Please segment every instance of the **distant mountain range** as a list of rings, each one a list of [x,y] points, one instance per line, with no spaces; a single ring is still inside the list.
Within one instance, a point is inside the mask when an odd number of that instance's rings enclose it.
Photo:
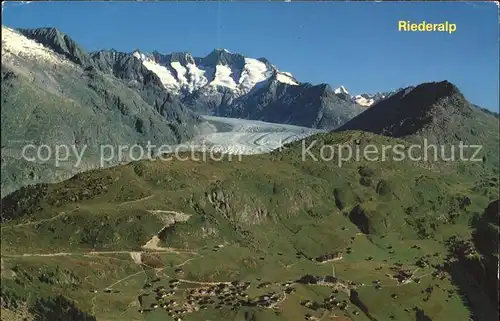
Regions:
[[[145,67],[155,72],[160,78],[165,87],[178,94],[185,96],[199,90],[208,94],[218,87],[223,87],[233,92],[235,97],[246,94],[256,86],[262,85],[273,76],[279,82],[291,85],[296,85],[300,83],[289,73],[280,71],[265,58],[256,59],[245,57],[241,54],[233,53],[225,49],[215,49],[205,57],[201,58],[193,56],[188,52],[173,53],[165,55],[157,52],[147,54],[141,53],[138,49],[131,54],[140,60]]]
[[[194,57],[187,52],[164,54],[158,52],[144,53],[139,50],[129,53],[118,52],[114,50],[105,50],[87,53],[67,35],[54,28],[18,29],[19,34],[37,42],[67,60],[84,68],[114,75],[129,81],[128,86],[136,86],[142,82],[146,73],[150,83],[154,82],[154,87],[160,87],[193,111],[204,114],[227,117],[234,117],[291,124],[330,130],[336,128],[363,111],[367,107],[384,98],[384,94],[352,96],[337,92],[325,84],[313,85],[297,80],[291,73],[281,71],[265,58],[254,59],[223,49],[215,49],[205,57]]]
[[[182,97],[189,97],[197,92],[205,96],[215,95],[220,91],[227,93],[234,99],[250,93],[254,89],[265,87],[273,83],[284,84],[294,86],[300,86],[301,82],[296,79],[291,73],[278,70],[276,66],[272,64],[265,58],[249,58],[237,53],[233,53],[226,49],[215,49],[205,57],[194,57],[188,52],[173,53],[165,55],[158,52],[154,52],[145,54],[138,50],[134,51],[132,55],[139,59],[145,67],[157,74],[166,88]],[[368,107],[391,94],[392,93],[361,94],[352,97],[343,86],[332,92],[347,100]]]
[[[397,92],[403,89],[403,88],[388,92],[379,92],[374,94],[370,94],[366,93],[355,95],[351,95],[344,86],[342,86],[334,90],[334,93],[344,98],[364,107],[369,107],[380,101],[385,99]]]
[[[428,103],[428,97],[433,97],[433,85],[422,91],[419,85],[384,93],[352,95],[343,87],[335,89],[326,84],[315,85],[300,81],[288,72],[281,71],[265,58],[254,59],[223,49],[215,49],[205,57],[194,57],[188,53],[145,53],[138,50],[128,53],[111,50],[87,52],[66,34],[54,28],[23,29],[15,30],[2,26],[2,174],[2,195],[26,183],[42,181],[49,177],[67,176],[75,172],[75,168],[47,169],[46,164],[28,163],[20,159],[20,147],[27,143],[67,144],[96,146],[106,144],[174,144],[188,140],[198,134],[213,130],[212,126],[201,118],[200,114],[256,120],[328,130],[343,129],[359,129],[378,133],[395,132],[397,126],[408,129],[397,122],[407,122],[404,113],[412,108],[421,107],[420,103]],[[95,160],[85,159],[81,167],[94,168]],[[467,102],[467,106],[476,113],[479,109]],[[466,104],[462,95],[457,104]],[[452,101],[458,96],[450,94]],[[446,98],[446,92],[439,92]]]
[[[205,57],[194,57],[189,53],[184,52],[165,55],[157,52],[143,53],[137,50],[131,54],[141,61],[144,66],[156,74],[167,89],[178,96],[190,108],[200,113],[218,116],[243,118],[290,124],[326,129],[332,129],[341,125],[354,116],[363,111],[362,106],[368,106],[374,103],[377,98],[366,95],[369,99],[357,98],[337,93],[325,84],[316,85],[300,82],[290,73],[279,70],[265,58],[254,59],[223,49],[215,49]]]
[[[155,87],[162,87],[180,102],[196,112],[204,114],[227,117],[234,117],[291,124],[330,130],[341,125],[368,107],[389,96],[392,93],[363,94],[351,96],[344,87],[334,90],[326,84],[313,85],[297,80],[291,73],[282,71],[265,58],[254,59],[223,49],[215,49],[205,57],[193,57],[190,53],[182,52],[163,54],[158,52],[144,53],[139,50],[129,53],[118,52],[114,50],[104,50],[87,53],[67,35],[54,28],[18,29],[20,34],[39,43],[70,61],[87,69],[93,68],[101,72],[108,73],[129,80],[128,86],[134,86],[141,82],[145,73],[154,78]]]

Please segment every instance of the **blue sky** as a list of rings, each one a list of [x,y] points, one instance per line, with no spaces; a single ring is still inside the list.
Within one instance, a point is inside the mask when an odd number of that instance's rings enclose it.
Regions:
[[[3,24],[12,27],[55,27],[68,34],[87,50],[112,49],[128,52],[138,48],[145,52],[155,50],[165,53],[176,51],[188,51],[197,56],[204,56],[215,48],[223,48],[252,57],[266,57],[281,70],[291,72],[298,80],[315,84],[328,83],[335,87],[343,85],[352,93],[384,91],[428,81],[448,80],[456,84],[473,103],[498,111],[499,91],[499,50],[498,7],[493,3],[421,3],[397,2],[383,3],[361,2],[299,2],[113,2],[55,2],[37,3],[24,4],[8,3],[3,10]],[[422,33],[400,32],[396,29],[398,20],[438,22],[448,21],[457,25],[456,33]]]

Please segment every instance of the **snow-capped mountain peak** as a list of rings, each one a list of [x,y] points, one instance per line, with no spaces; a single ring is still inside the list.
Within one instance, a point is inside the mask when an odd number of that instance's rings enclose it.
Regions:
[[[365,93],[356,95],[351,95],[344,86],[342,86],[334,90],[334,93],[361,106],[365,107],[369,107],[378,102],[389,97],[391,95],[399,90],[388,92],[383,92],[385,93],[378,92],[374,94],[369,94]]]
[[[398,89],[386,92],[378,92],[374,94],[366,94],[366,93],[358,95],[354,97],[354,101],[360,105],[367,107],[371,106],[374,104],[386,99],[402,90],[404,90],[404,88],[400,88]]]
[[[18,31],[2,25],[2,58],[7,59],[14,59],[17,57],[29,58],[34,61],[41,61],[59,65],[71,65],[72,63],[56,52],[52,49],[34,40],[27,37]]]
[[[367,94],[363,94],[361,95],[357,95],[353,97],[353,100],[358,104],[365,107],[368,107],[374,104],[375,103],[375,99],[371,96]],[[384,98],[383,96],[382,98]]]
[[[160,79],[165,88],[178,94],[183,95],[202,89],[211,92],[216,91],[219,86],[231,90],[236,98],[248,92],[258,84],[268,80],[275,74],[277,81],[291,85],[299,84],[290,73],[279,71],[265,59],[249,58],[237,53],[233,53],[226,49],[215,49],[203,58],[195,57],[188,53],[174,53],[166,55],[155,52],[148,55],[137,50],[131,54],[141,61],[146,68],[154,72]]]
[[[276,71],[276,80],[281,83],[292,85],[299,85],[299,82],[294,78],[292,74],[288,72],[284,72]]]
[[[139,50],[135,50],[132,54],[133,56],[142,61],[147,59],[145,54],[141,53]]]
[[[345,87],[343,86],[340,87],[334,90],[334,93],[337,94],[343,94],[348,95],[349,93]]]
[[[353,96],[352,95],[352,100],[359,105],[360,105],[364,107],[369,107],[380,101],[385,99],[389,97],[400,90],[400,89],[389,92],[378,92],[374,94],[369,94],[365,93]]]

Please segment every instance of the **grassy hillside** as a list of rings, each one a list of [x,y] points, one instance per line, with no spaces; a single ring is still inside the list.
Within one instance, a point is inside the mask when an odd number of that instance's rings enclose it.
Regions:
[[[368,161],[364,159],[345,161],[340,168],[336,158],[324,161],[302,160],[302,145],[316,141],[311,153],[318,156],[323,145],[347,144],[351,146],[384,145],[407,142],[367,133],[347,131],[314,136],[267,155],[248,156],[221,161],[144,161],[102,170],[88,171],[61,183],[24,188],[2,199],[2,306],[9,311],[21,311],[26,305],[31,317],[41,313],[36,307],[63,298],[68,305],[99,320],[169,320],[167,314],[187,320],[324,320],[332,319],[343,320],[421,320],[425,317],[435,320],[468,320],[473,308],[461,294],[460,284],[453,279],[448,268],[453,257],[449,240],[473,238],[471,224],[498,195],[498,176],[488,167],[481,164],[401,161]]]

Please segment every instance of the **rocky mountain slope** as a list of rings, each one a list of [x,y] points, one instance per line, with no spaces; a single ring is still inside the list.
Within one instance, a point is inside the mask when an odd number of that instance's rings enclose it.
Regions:
[[[379,102],[345,124],[335,131],[359,130],[397,138],[403,138],[415,142],[421,146],[421,154],[427,149],[431,157],[449,158],[457,159],[462,156],[481,167],[487,167],[499,173],[499,156],[498,152],[499,132],[498,134],[499,120],[498,114],[477,107],[469,102],[455,85],[447,81],[420,84],[417,86],[404,89]],[[470,147],[463,148],[464,152],[460,154],[460,144]],[[477,155],[473,157],[476,151],[480,151]],[[452,166],[456,162],[449,162]],[[480,154],[481,158],[476,157]]]
[[[472,144],[476,138],[486,135],[492,140],[497,135],[493,130],[498,122],[498,117],[491,113],[476,107],[469,102],[455,85],[447,81],[420,84],[417,86],[405,88],[376,104],[344,125],[337,129],[337,131],[352,130],[360,130],[397,138],[413,136],[425,137],[434,142],[444,143],[456,141],[461,141]],[[485,134],[480,131],[485,128],[489,128]]]
[[[497,200],[490,203],[485,210],[474,217],[471,224],[473,228],[472,239],[454,237],[448,241],[451,250],[450,257],[452,257],[447,267],[455,282],[460,286],[461,294],[464,298],[466,303],[470,308],[473,320],[493,320],[499,315],[499,244],[500,230],[499,226],[500,210],[499,206],[500,201]]]
[[[331,87],[327,85],[313,85],[309,84],[291,85],[280,82],[277,78],[273,77],[268,82],[267,86],[255,89],[248,95],[237,98],[230,103],[223,103],[215,110],[219,113],[224,114],[232,114],[236,117],[253,119],[268,120],[272,122],[284,123],[329,130],[338,127],[363,111],[364,108],[335,94]]]
[[[86,53],[66,35],[54,29],[16,30],[2,27],[2,185],[2,196],[29,182],[57,180],[82,170],[98,166],[98,146],[109,144],[115,147],[122,145],[146,144],[147,140],[154,144],[172,144],[187,140],[194,136],[202,122],[199,117],[163,88],[157,76],[135,61],[116,55],[94,57]],[[28,162],[21,157],[23,148],[30,144],[37,146],[47,144],[53,153],[56,145],[74,146],[75,150],[81,151],[87,145],[82,162],[76,167],[74,153],[58,168],[53,157],[48,161]],[[116,163],[122,160],[116,155],[110,163]],[[30,153],[36,151],[32,146]]]

